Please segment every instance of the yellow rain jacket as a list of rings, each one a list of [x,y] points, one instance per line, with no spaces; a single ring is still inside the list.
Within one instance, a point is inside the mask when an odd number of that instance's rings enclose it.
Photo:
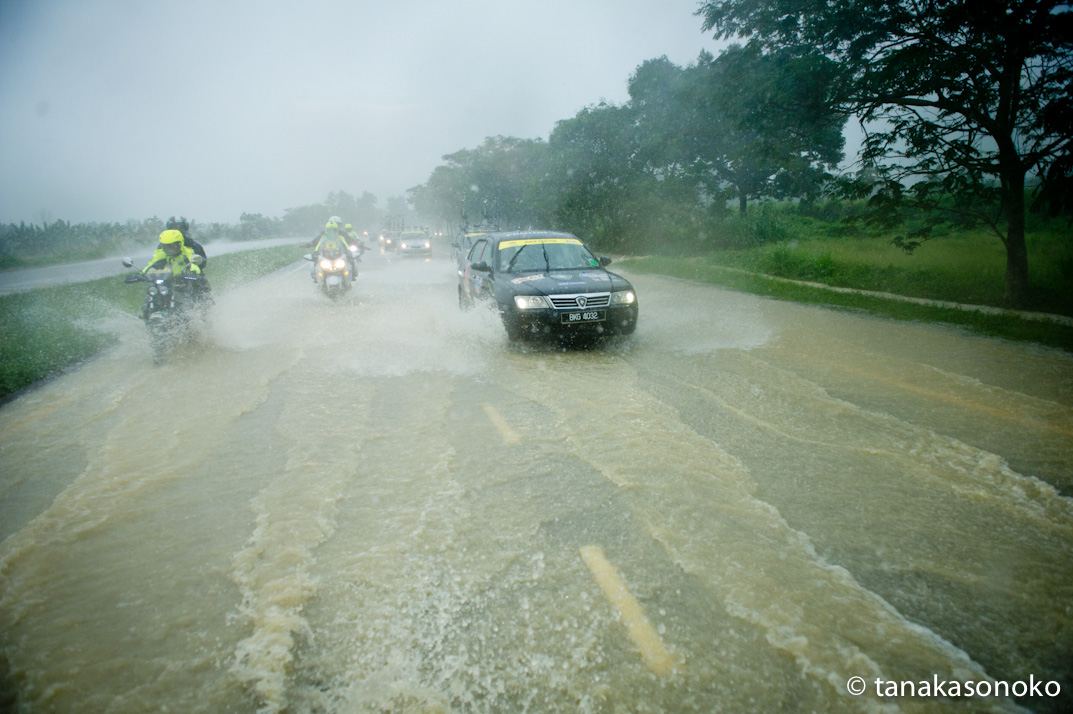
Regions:
[[[170,269],[174,275],[180,275],[184,272],[201,273],[201,268],[192,262],[195,253],[193,249],[185,246],[181,232],[173,229],[164,231],[160,235],[160,245],[154,253],[148,265],[143,269],[143,273],[152,270]],[[164,251],[163,245],[179,243],[181,247],[179,254],[173,256]]]

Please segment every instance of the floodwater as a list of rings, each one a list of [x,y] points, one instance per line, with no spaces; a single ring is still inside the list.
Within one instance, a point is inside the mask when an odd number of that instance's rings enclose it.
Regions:
[[[139,320],[115,318],[123,343],[106,355],[0,408],[0,644],[7,702],[26,712],[481,712],[824,712],[1069,711],[1073,681],[1073,370],[1070,355],[924,325],[900,323],[767,300],[666,278],[632,275],[640,296],[641,321],[634,337],[585,349],[511,345],[491,311],[458,311],[451,262],[367,254],[355,293],[336,305],[316,293],[303,263],[219,298],[202,342],[154,368]]]

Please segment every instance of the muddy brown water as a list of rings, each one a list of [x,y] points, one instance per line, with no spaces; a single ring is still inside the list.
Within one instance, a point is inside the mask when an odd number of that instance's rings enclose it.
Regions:
[[[31,712],[493,712],[1062,711],[1073,701],[1073,505],[1073,390],[1070,355],[934,326],[902,323],[768,300],[656,276],[632,275],[640,296],[641,323],[634,337],[586,348],[510,344],[492,312],[458,310],[451,262],[368,254],[351,298],[334,305],[315,292],[304,263],[219,298],[202,340],[154,368],[140,322],[120,315],[101,327],[122,333],[118,349],[0,408],[0,634],[7,691]],[[892,695],[888,682],[1012,685],[1011,697]],[[1055,697],[1016,686],[1048,682]]]

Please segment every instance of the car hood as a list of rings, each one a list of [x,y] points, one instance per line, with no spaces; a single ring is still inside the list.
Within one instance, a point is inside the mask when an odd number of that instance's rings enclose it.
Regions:
[[[545,295],[591,293],[630,289],[630,283],[620,276],[601,268],[586,268],[579,270],[557,270],[547,273],[505,274],[506,282],[513,294],[526,295]]]

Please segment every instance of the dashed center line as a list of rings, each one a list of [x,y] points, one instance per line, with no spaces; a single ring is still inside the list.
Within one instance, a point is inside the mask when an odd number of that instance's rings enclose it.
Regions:
[[[662,676],[672,673],[676,668],[676,664],[656,631],[646,617],[641,607],[606,557],[599,546],[585,546],[580,549],[581,556],[593,574],[608,600],[620,616],[623,623],[626,627],[630,638],[639,649],[644,662],[652,672]]]
[[[506,420],[492,405],[485,403],[482,406],[490,420],[500,432],[505,442],[509,444],[517,444],[521,442],[521,438],[510,426]]]

